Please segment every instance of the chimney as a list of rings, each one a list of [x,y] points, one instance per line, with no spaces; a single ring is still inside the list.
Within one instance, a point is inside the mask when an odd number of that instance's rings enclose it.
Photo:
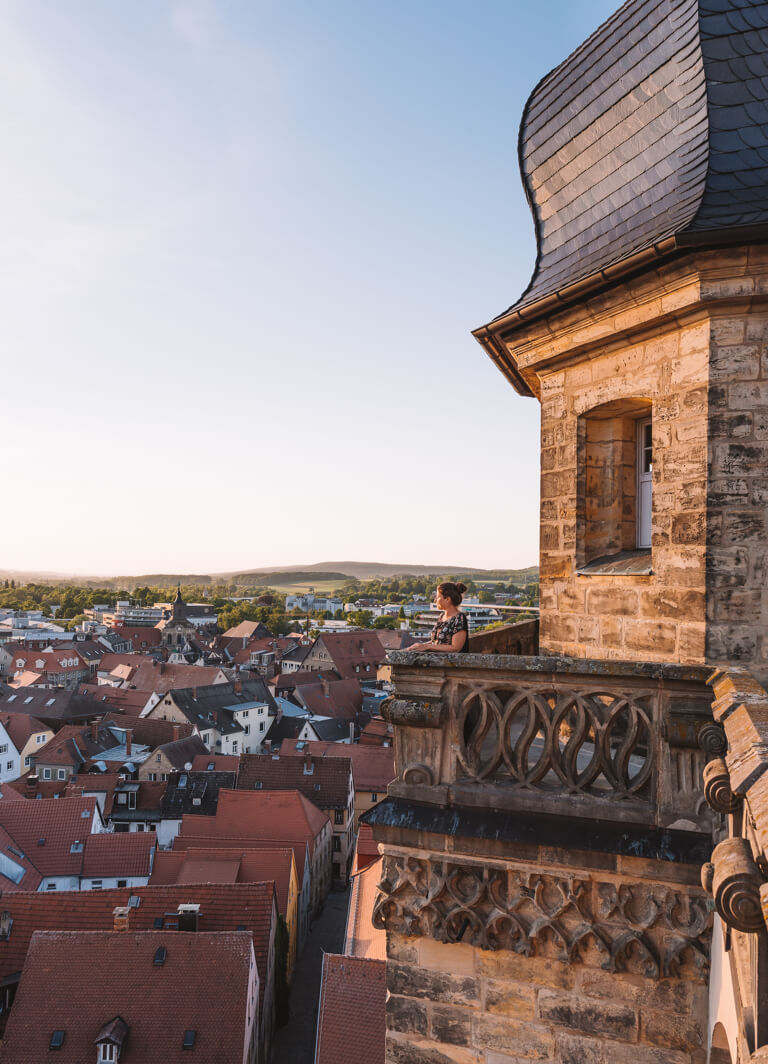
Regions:
[[[355,733],[355,725],[353,721],[349,721],[349,740],[350,744],[354,743]]]
[[[126,729],[125,733],[125,737],[126,757],[130,757],[132,749],[132,729]]]
[[[272,743],[271,740],[264,740],[262,744],[262,748],[265,754],[270,754],[271,752]]]
[[[242,689],[242,683],[240,679],[236,679],[233,685],[235,694],[241,693]]]
[[[179,904],[177,911],[178,915],[178,930],[188,932],[196,932],[198,928],[200,913],[200,905],[195,902],[190,904]]]
[[[325,677],[321,676],[320,679],[320,684],[322,692],[325,697],[329,697],[329,686],[327,681]]]
[[[37,774],[31,774],[27,777],[26,784],[26,788],[27,796],[30,796],[36,793],[38,789],[38,784],[39,778]]]
[[[98,737],[99,721],[95,720],[90,723],[90,735],[93,742],[98,742]]]
[[[173,724],[173,741],[178,741],[180,738],[180,724]]]
[[[113,909],[113,931],[118,932],[126,932],[129,930],[130,916],[131,911],[130,906],[119,906]]]
[[[196,686],[192,688],[192,693],[193,699],[197,700],[197,688]]]
[[[304,774],[308,775],[313,773],[313,768],[311,752],[308,750],[306,750],[304,758]]]

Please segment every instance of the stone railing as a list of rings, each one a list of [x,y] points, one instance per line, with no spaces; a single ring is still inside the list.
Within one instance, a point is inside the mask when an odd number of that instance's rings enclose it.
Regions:
[[[397,779],[389,786],[389,796],[442,806],[484,807],[504,811],[524,810],[709,832],[713,820],[704,800],[701,779],[705,761],[726,751],[722,728],[713,722],[707,668],[657,664],[590,661],[561,658],[395,652],[390,655],[395,695],[384,704],[383,715],[393,724]]]
[[[539,627],[539,619],[536,617],[480,631],[469,636],[469,651],[474,654],[538,655]]]

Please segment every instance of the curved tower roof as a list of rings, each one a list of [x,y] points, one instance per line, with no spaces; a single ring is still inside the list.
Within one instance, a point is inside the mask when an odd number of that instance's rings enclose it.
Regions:
[[[527,317],[543,299],[563,299],[569,286],[605,282],[621,264],[650,249],[669,251],[688,245],[708,246],[768,236],[768,3],[755,0],[630,0],[535,88],[525,108],[519,139],[520,168],[535,222],[538,253],[533,278],[520,299],[495,320]],[[476,332],[482,343],[484,328]]]

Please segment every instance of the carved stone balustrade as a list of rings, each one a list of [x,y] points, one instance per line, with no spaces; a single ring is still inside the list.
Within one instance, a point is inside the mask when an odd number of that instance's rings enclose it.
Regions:
[[[694,666],[578,660],[559,657],[421,653],[405,652],[390,654],[395,695],[384,704],[383,715],[393,724],[397,777],[388,792],[394,798],[440,806],[544,813],[710,833],[713,817],[703,798],[702,772],[708,759],[726,752],[723,730],[712,718],[711,693],[705,683],[712,670]]]

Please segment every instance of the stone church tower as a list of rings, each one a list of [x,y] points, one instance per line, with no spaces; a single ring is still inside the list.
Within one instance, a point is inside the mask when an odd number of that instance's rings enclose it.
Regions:
[[[768,799],[754,790],[768,770],[768,698],[755,680],[768,680],[768,4],[751,0],[630,0],[534,89],[525,109],[519,141],[521,168],[536,227],[538,254],[533,279],[521,299],[474,334],[515,389],[541,402],[541,619],[538,651],[524,656],[513,625],[505,649],[498,634],[472,637],[466,656],[393,653],[394,693],[385,710],[394,727],[397,776],[384,802],[367,814],[384,857],[375,921],[388,932],[387,1064],[520,1064],[525,1061],[595,1064],[696,1064],[745,1061],[768,1044],[768,937],[759,905],[768,865]]]

